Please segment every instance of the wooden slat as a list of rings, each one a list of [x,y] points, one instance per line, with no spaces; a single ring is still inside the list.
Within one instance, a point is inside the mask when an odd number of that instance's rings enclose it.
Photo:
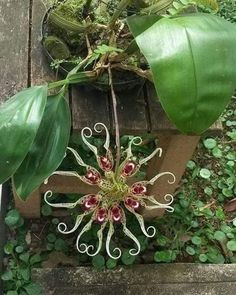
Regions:
[[[151,125],[151,132],[155,134],[162,133],[180,133],[176,128],[173,123],[172,124],[166,115],[159,101],[158,100],[154,86],[151,82],[146,84],[146,89],[148,105],[150,117]],[[222,131],[222,125],[220,121],[216,121],[206,133],[210,135],[219,135]]]
[[[30,42],[29,51],[30,58],[29,59],[29,75],[28,80],[29,84],[34,85],[39,85],[48,81],[54,80],[55,76],[49,67],[46,59],[43,53],[41,43],[41,25],[43,17],[45,13],[45,7],[41,0],[34,1],[29,14],[32,19],[30,19],[32,25],[29,31]],[[16,208],[18,208],[22,215],[27,218],[40,218],[41,197],[41,193],[39,189],[34,192],[31,195],[25,202],[21,201],[14,192],[15,204]],[[15,40],[21,39],[21,35],[19,36],[15,36]],[[21,18],[24,19],[24,15],[21,15]],[[18,14],[17,9],[15,14]],[[23,0],[18,2],[24,2]]]
[[[101,281],[100,285],[85,286],[73,287],[69,285],[65,287],[58,287],[55,284],[54,294],[61,295],[67,294],[74,295],[80,295],[84,294],[95,295],[111,294],[116,295],[131,295],[135,294],[150,295],[148,294],[157,295],[216,295],[235,295],[236,286],[236,282],[230,283],[219,283],[215,284],[209,283],[194,283],[190,284],[186,283],[176,284],[158,285],[158,283],[151,285],[147,284],[143,285],[139,285],[138,282],[133,285],[121,285],[119,284],[115,286],[113,285],[104,285]],[[43,294],[49,294],[51,289],[44,287],[45,293]]]
[[[63,194],[69,193],[88,194],[97,193],[98,191],[98,187],[96,186],[87,185],[79,179],[75,177],[71,177],[55,175],[51,177],[50,176],[48,183],[46,184],[42,184],[40,188],[40,192],[43,193],[48,192],[46,191],[50,190],[55,193],[65,193]]]
[[[43,18],[46,12],[46,9],[44,5],[42,0],[33,1],[32,14],[31,41],[31,59],[30,63],[31,67],[31,75],[30,79],[32,85],[39,85],[46,82],[50,81],[55,80],[55,75],[50,67],[48,62],[43,51],[43,48],[41,44],[41,26]]]
[[[71,267],[63,268],[59,267],[55,268],[45,268],[33,269],[32,276],[34,281],[38,282],[42,286],[43,294],[54,294],[61,295],[65,294],[76,295],[82,294],[99,295],[107,294],[120,295],[130,295],[134,294],[149,295],[235,295],[236,282],[235,273],[236,268],[235,264],[227,265],[211,265],[183,263],[180,264],[176,263],[162,264],[152,264],[134,265],[131,267],[118,267],[113,270],[96,271],[93,267],[81,267],[75,268]]]
[[[110,117],[113,118],[112,111],[112,102],[111,97],[108,101],[108,96],[106,92],[99,91],[87,86],[83,86],[81,87],[73,87],[72,94],[72,104],[73,126],[74,132],[78,132],[85,126],[91,127],[98,122],[103,122],[109,127],[111,126],[112,131],[115,129],[113,119],[110,125]],[[120,131],[121,134],[137,134],[146,133],[148,130],[148,123],[146,119],[146,104],[144,98],[144,93],[142,89],[138,90],[131,90],[124,92],[116,92],[117,100],[117,109],[119,121]]]
[[[164,198],[166,194],[173,194],[177,188],[186,168],[187,163],[191,158],[200,139],[200,136],[189,136],[181,134],[175,135],[161,135],[159,138],[159,144],[163,149],[163,154],[161,159],[156,157],[152,159],[148,167],[148,179],[150,179],[158,173],[165,172],[170,172],[174,174],[176,178],[175,184],[169,184],[168,181],[173,179],[169,176],[163,176],[155,182],[155,184],[149,188],[149,195],[153,195],[160,203],[166,203]],[[165,210],[159,209],[154,210],[147,210],[143,212],[143,216],[148,219],[162,216]]]
[[[88,127],[92,128],[98,122],[104,123],[110,129],[110,117],[109,119],[110,114],[108,102],[108,96],[106,92],[99,91],[94,89],[90,86],[74,86],[72,89],[72,109],[73,127],[73,131],[76,133],[81,131],[84,127]]]
[[[27,86],[28,72],[28,49],[29,27],[29,0],[20,1],[18,0],[0,0],[0,78],[0,103],[7,99],[18,91]]]
[[[120,130],[121,135],[126,134],[139,135],[148,131],[149,127],[146,115],[146,102],[144,98],[144,92],[142,87],[139,89],[133,89],[121,92],[116,92],[117,98],[117,109],[119,122]],[[113,130],[115,129],[113,121]],[[112,109],[112,105],[110,108]],[[111,99],[110,102],[111,105]]]
[[[28,201],[22,201],[17,195],[15,191],[13,191],[15,203],[15,206],[19,211],[24,218],[38,218],[40,217],[41,199],[41,194],[39,190],[40,189],[38,189],[34,191],[27,200]]]

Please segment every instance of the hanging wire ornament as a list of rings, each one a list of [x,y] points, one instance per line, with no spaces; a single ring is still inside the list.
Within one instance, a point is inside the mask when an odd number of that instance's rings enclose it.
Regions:
[[[92,130],[87,127],[82,130],[81,135],[84,143],[95,155],[99,166],[103,173],[103,177],[98,170],[84,162],[76,150],[69,147],[67,148],[74,156],[78,164],[85,168],[85,174],[81,175],[75,171],[57,171],[52,174],[68,176],[75,176],[85,183],[92,186],[97,186],[98,190],[97,194],[88,194],[82,197],[73,203],[52,203],[48,200],[53,195],[52,191],[47,191],[44,196],[45,202],[49,205],[56,208],[74,208],[78,206],[82,209],[82,213],[77,216],[74,227],[70,230],[65,223],[59,223],[58,228],[59,232],[63,234],[71,234],[77,230],[86,216],[90,216],[89,220],[81,230],[77,238],[76,243],[77,250],[81,253],[85,253],[90,256],[94,256],[98,254],[102,248],[104,232],[105,228],[108,227],[105,246],[107,253],[112,259],[118,259],[122,255],[120,248],[116,248],[111,251],[110,242],[115,231],[114,224],[121,224],[124,234],[130,238],[136,244],[136,248],[130,249],[130,255],[138,255],[141,248],[139,241],[131,231],[127,228],[126,213],[127,211],[133,214],[136,218],[144,235],[150,238],[155,236],[156,232],[155,227],[150,226],[146,229],[143,218],[138,209],[142,207],[148,210],[157,209],[165,209],[170,212],[174,212],[171,206],[174,197],[169,193],[164,196],[166,203],[160,203],[154,197],[148,195],[147,185],[152,185],[161,177],[165,175],[169,176],[168,182],[172,185],[175,181],[175,177],[173,173],[169,172],[163,172],[158,174],[149,181],[140,181],[136,182],[131,185],[127,183],[128,178],[133,177],[139,170],[142,166],[156,155],[161,157],[162,151],[161,147],[156,148],[148,157],[134,160],[132,150],[132,146],[140,145],[143,140],[139,137],[133,137],[130,141],[128,147],[124,152],[124,160],[116,166],[110,147],[110,136],[107,127],[102,123],[97,123],[94,127],[95,132],[99,133],[105,130],[106,135],[106,139],[103,146],[105,150],[103,155],[98,155],[98,148],[90,143],[88,139],[92,137]],[[81,238],[83,234],[90,230],[94,223],[100,224],[100,228],[97,232],[98,244],[97,249],[92,245],[81,243]]]

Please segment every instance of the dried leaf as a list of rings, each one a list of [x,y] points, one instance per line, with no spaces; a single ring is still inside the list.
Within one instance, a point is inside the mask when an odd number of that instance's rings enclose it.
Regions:
[[[235,198],[231,200],[224,205],[224,210],[227,212],[232,212],[236,211],[236,198]]]
[[[31,244],[32,240],[31,235],[31,233],[32,232],[28,231],[25,237],[25,240],[28,246]]]

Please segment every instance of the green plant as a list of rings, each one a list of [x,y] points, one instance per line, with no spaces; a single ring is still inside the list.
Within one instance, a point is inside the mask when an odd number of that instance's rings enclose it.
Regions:
[[[138,263],[159,263],[182,262],[211,263],[236,263],[235,243],[236,239],[236,201],[231,199],[236,193],[235,167],[236,163],[235,138],[232,138],[236,131],[235,115],[236,102],[235,97],[220,119],[226,131],[220,136],[203,137],[193,158],[189,162],[179,191],[175,198],[174,204],[175,212],[170,214],[166,213],[161,219],[151,222],[150,225],[154,225],[157,230],[156,236],[146,240],[132,216],[127,215],[127,223],[141,244],[141,251],[138,257],[130,261],[128,256],[115,260],[108,258],[103,246],[100,258],[92,259],[83,254],[78,254],[73,248],[76,237],[64,236],[63,256],[59,258],[59,252],[55,250],[55,241],[62,236],[55,230],[59,222],[58,218],[50,216],[41,220],[42,226],[48,224],[37,244],[31,247],[36,250],[40,247],[47,255],[50,263],[50,254],[55,253],[58,264],[72,265],[79,266],[92,264],[99,269],[112,269],[118,265],[122,265]],[[19,226],[22,222],[19,214],[10,209],[6,219],[7,223],[12,224],[13,228],[10,232],[8,243],[5,247],[5,251],[10,259],[12,248],[20,247],[13,251],[18,258],[23,247],[23,254],[28,250],[25,241],[26,234],[30,229],[32,236],[39,233],[33,231],[34,220]],[[92,156],[92,152],[84,145],[81,138],[73,137],[69,145],[79,150],[86,162],[91,161],[89,165],[95,165],[96,161]],[[119,246],[125,253],[132,243],[117,230],[117,239],[112,243],[112,247]],[[82,242],[96,245],[96,235],[97,227],[83,235]],[[136,147],[135,156],[139,155],[146,156],[153,151],[153,143],[148,146]],[[78,195],[55,196],[54,202],[69,200],[73,202],[77,200]],[[65,159],[62,169],[74,169],[71,159]],[[201,169],[208,169],[211,173],[210,178],[203,178],[200,174]],[[131,136],[123,136],[120,140],[125,149]],[[91,144],[102,145],[101,139],[94,137]],[[76,218],[77,210],[73,209],[67,212]],[[5,282],[5,293],[10,290],[6,285],[10,282]],[[45,254],[41,252],[41,259],[45,260]],[[12,243],[13,239],[18,241]],[[33,251],[30,256],[35,255]],[[72,221],[69,226],[73,226]]]
[[[171,250],[175,252],[176,256],[174,261],[185,261],[207,263],[235,263],[236,259],[235,246],[236,236],[235,219],[236,215],[235,210],[235,199],[231,200],[234,196],[236,192],[236,185],[235,168],[236,162],[235,141],[231,139],[230,135],[235,132],[235,125],[226,123],[235,121],[235,98],[233,98],[231,105],[228,107],[221,119],[227,132],[219,138],[213,137],[204,138],[200,144],[194,159],[189,162],[181,189],[176,198],[174,206],[175,212],[169,216],[165,216],[156,223],[159,230],[156,241],[158,247],[157,256],[162,251]],[[203,169],[209,172],[206,177],[206,173],[200,173]],[[164,260],[167,256],[164,255]]]
[[[40,286],[36,283],[32,282],[31,277],[31,269],[35,266],[39,266],[42,260],[41,255],[37,254],[30,253],[26,241],[26,230],[23,219],[15,208],[8,212],[6,217],[5,222],[8,226],[11,233],[14,233],[14,236],[5,244],[4,251],[7,256],[8,261],[8,265],[6,270],[1,275],[1,279],[3,282],[4,291],[7,292],[3,294],[12,295],[38,295],[42,294]]]
[[[219,116],[227,104],[235,86],[235,58],[236,40],[234,36],[235,26],[216,16],[196,13],[187,16],[161,17],[157,14],[145,15],[128,18],[127,22],[138,46],[133,42],[126,48],[120,49],[117,45],[118,38],[125,25],[122,19],[123,15],[130,5],[134,5],[133,1],[122,0],[118,3],[116,8],[111,9],[110,22],[104,25],[90,20],[84,24],[87,38],[88,55],[70,71],[65,79],[41,86],[34,86],[17,94],[0,107],[1,116],[0,123],[0,168],[0,184],[12,177],[14,185],[19,196],[24,199],[57,169],[63,158],[68,144],[70,129],[70,115],[68,105],[64,98],[68,85],[88,82],[96,80],[104,71],[108,71],[114,105],[116,100],[113,85],[113,69],[119,69],[132,71],[141,76],[154,81],[162,105],[168,116],[182,132],[190,134],[199,134],[206,130]],[[89,39],[90,30],[105,30],[108,34],[107,44],[100,40],[101,44],[91,50]],[[143,69],[138,66],[129,63],[130,52],[137,54],[139,48],[147,59],[151,69]],[[75,25],[73,19],[66,19],[59,15],[61,19],[59,23],[63,26],[71,28],[69,22]],[[78,10],[78,2],[69,0],[71,14]],[[93,1],[80,1],[79,6],[87,9],[93,6]],[[142,7],[151,5],[146,1],[137,1],[136,12]],[[214,6],[214,1],[195,1],[202,4],[207,3]],[[57,1],[55,7],[61,7],[62,3]],[[93,63],[92,70],[85,69]],[[184,5],[188,5],[187,1],[179,1]],[[173,6],[178,6],[174,1]]]
[[[234,70],[227,61],[235,59],[234,50],[236,44],[236,40],[228,35],[228,24],[217,17],[212,15],[202,14],[193,14],[171,19],[167,18],[159,20],[149,19],[149,27],[147,28],[147,21],[141,17],[133,17],[128,20],[129,27],[134,35],[136,41],[149,63],[152,71],[155,85],[160,98],[161,103],[167,114],[170,118],[182,132],[190,134],[200,134],[213,124],[227,105],[235,87],[235,75]],[[226,70],[223,78],[221,70],[224,66]],[[226,48],[222,48],[222,40],[225,40]],[[180,70],[180,63],[184,63],[183,70]],[[204,70],[207,61],[209,70]],[[227,60],[221,59],[224,54]],[[230,27],[234,30],[234,26]],[[219,35],[219,39],[215,37]],[[155,52],[159,52],[158,56]],[[211,89],[209,92],[209,84]],[[170,77],[172,77],[170,84]]]
[[[87,164],[81,157],[80,152],[68,147],[68,151],[72,153],[79,167],[71,171],[57,171],[53,173],[57,175],[71,176],[76,177],[88,185],[97,187],[97,192],[94,194],[90,193],[81,197],[77,195],[76,201],[56,202],[52,200],[53,192],[49,190],[45,193],[44,198],[46,204],[56,208],[76,209],[74,225],[69,230],[67,224],[63,222],[58,224],[58,231],[66,235],[74,233],[80,226],[85,219],[85,221],[76,240],[76,247],[79,253],[86,254],[94,258],[93,262],[100,267],[105,266],[105,261],[101,259],[100,253],[104,243],[108,256],[114,260],[121,258],[122,262],[127,265],[132,264],[135,259],[134,256],[138,255],[146,243],[146,238],[151,238],[155,236],[156,230],[153,226],[145,227],[143,216],[138,211],[141,206],[147,210],[162,208],[168,211],[173,211],[171,205],[173,201],[173,197],[170,193],[164,196],[165,203],[157,202],[154,197],[147,194],[147,185],[153,185],[161,176],[168,176],[168,183],[173,184],[175,181],[175,176],[170,172],[163,172],[159,173],[150,180],[137,181],[129,186],[128,179],[135,176],[146,163],[156,155],[161,157],[162,151],[161,147],[156,148],[146,157],[134,157],[133,146],[139,147],[142,143],[142,138],[138,137],[133,137],[129,140],[127,148],[121,153],[121,147],[116,142],[117,148],[116,157],[114,158],[111,152],[110,135],[106,126],[101,123],[97,123],[94,127],[95,132],[99,133],[104,129],[106,136],[101,153],[96,146],[91,144],[89,139],[92,135],[92,130],[86,126],[81,132],[81,137],[84,145],[92,151],[96,160],[96,167]],[[130,238],[135,243],[135,248],[127,249],[123,252],[119,247],[112,247],[112,238],[116,230],[123,231],[124,235]],[[127,222],[127,214],[131,214],[137,219],[143,235],[138,238],[129,228]],[[95,228],[97,239],[96,245],[82,242],[83,235],[90,231]],[[55,242],[55,247],[57,251],[55,236],[50,235],[48,239],[51,243]],[[105,231],[106,233],[105,243],[103,242]],[[76,172],[82,170],[82,173]]]
[[[219,6],[220,8],[218,14],[223,17],[227,20],[232,22],[236,22],[236,4],[234,0],[219,0]]]

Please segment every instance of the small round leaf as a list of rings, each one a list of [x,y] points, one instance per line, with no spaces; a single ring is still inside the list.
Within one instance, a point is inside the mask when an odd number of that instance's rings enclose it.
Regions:
[[[199,256],[199,260],[204,263],[205,262],[207,261],[207,255],[205,254],[200,254]]]
[[[211,138],[207,138],[209,139],[204,140],[204,146],[208,149],[214,149],[212,148],[216,147],[217,143],[215,139]]]
[[[211,171],[205,168],[202,168],[200,171],[200,176],[205,179],[209,179],[211,176]]]
[[[224,232],[222,231],[216,231],[214,234],[214,239],[216,239],[218,241],[224,241],[226,238],[226,236]]]
[[[232,251],[236,251],[236,240],[232,240],[228,242],[227,245],[228,250]]]
[[[186,252],[190,255],[192,256],[196,254],[194,253],[196,253],[194,248],[190,246],[187,246],[186,248]]]
[[[194,238],[193,236],[191,240],[194,245],[201,245],[202,241],[200,237],[196,236],[194,236]]]

